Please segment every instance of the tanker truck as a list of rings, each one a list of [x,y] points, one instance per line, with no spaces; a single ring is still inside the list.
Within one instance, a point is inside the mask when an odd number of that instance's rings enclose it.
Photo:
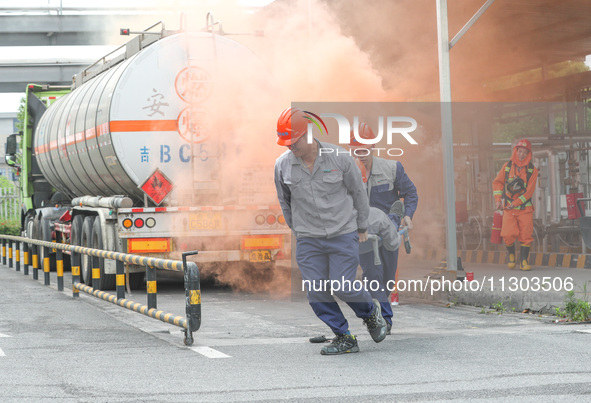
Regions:
[[[22,133],[9,136],[6,146],[7,162],[19,171],[22,197],[21,221],[23,237],[163,258],[180,259],[183,251],[199,250],[195,260],[200,267],[221,267],[231,269],[241,266],[269,272],[279,258],[288,258],[290,233],[273,191],[273,160],[265,159],[264,145],[253,145],[253,135],[267,131],[260,124],[261,111],[253,96],[271,91],[273,86],[263,65],[246,47],[224,36],[208,16],[208,26],[200,32],[168,31],[159,23],[141,32],[127,43],[75,76],[68,87],[32,84],[26,88],[25,118]],[[115,262],[106,260],[100,264],[100,289],[112,289],[115,284]],[[142,285],[145,268],[128,265],[129,282],[133,288]],[[89,257],[82,256],[81,279],[90,285],[92,277],[92,265]],[[49,256],[52,266],[55,261],[55,249]]]

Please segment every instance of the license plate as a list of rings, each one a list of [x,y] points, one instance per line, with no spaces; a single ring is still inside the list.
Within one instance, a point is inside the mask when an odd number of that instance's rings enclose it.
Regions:
[[[220,212],[201,212],[197,213],[191,213],[189,220],[189,230],[217,230],[221,228],[221,221],[222,221]]]
[[[261,250],[257,251],[251,251],[249,255],[249,261],[252,262],[267,262],[271,261],[271,256],[270,251],[266,250]]]

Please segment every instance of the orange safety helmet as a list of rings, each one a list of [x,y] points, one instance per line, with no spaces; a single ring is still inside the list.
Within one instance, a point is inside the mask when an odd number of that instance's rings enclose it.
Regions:
[[[526,139],[522,139],[518,141],[514,148],[520,147],[525,148],[530,152],[532,151],[532,147],[530,141]]]
[[[365,139],[375,139],[375,136],[371,128],[367,123],[361,122],[359,125],[359,133],[360,138]],[[349,146],[369,146],[369,145],[361,143],[355,138],[353,128],[350,135],[350,141]]]
[[[277,122],[277,144],[283,146],[290,146],[296,142],[307,133],[308,124],[310,121],[302,110],[298,108],[286,108],[281,114]]]

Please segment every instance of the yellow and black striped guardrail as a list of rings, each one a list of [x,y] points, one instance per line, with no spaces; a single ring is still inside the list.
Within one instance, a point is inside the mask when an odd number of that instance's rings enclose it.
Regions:
[[[197,265],[193,262],[187,262],[186,257],[197,253],[196,251],[183,253],[181,261],[149,257],[111,251],[102,250],[31,239],[23,237],[7,235],[0,235],[2,247],[2,264],[11,268],[16,264],[16,271],[20,271],[20,245],[23,245],[23,275],[29,275],[29,265],[33,270],[33,279],[37,280],[39,275],[39,247],[43,248],[43,257],[42,268],[44,275],[44,285],[50,285],[50,262],[49,253],[51,249],[56,249],[56,265],[58,290],[63,292],[63,253],[68,251],[71,255],[72,289],[73,297],[79,297],[80,291],[128,309],[179,327],[183,328],[185,332],[184,343],[189,346],[193,344],[193,333],[200,328],[201,320],[201,296],[199,271]],[[184,276],[186,311],[186,317],[177,316],[156,309],[157,302],[156,295],[157,289],[155,268],[166,270],[183,271]],[[146,266],[147,294],[147,306],[125,299],[125,280],[124,263]],[[116,295],[102,291],[96,289],[100,280],[100,270],[99,259],[116,260]],[[80,283],[80,263],[82,254],[92,256],[92,277],[93,287]]]
[[[591,254],[552,253],[532,252],[529,255],[529,261],[532,266],[539,266],[569,268],[578,268],[591,269]],[[504,264],[508,263],[508,255],[506,251],[483,251],[481,250],[473,251],[457,250],[457,256],[462,258],[462,262],[467,263],[475,263]],[[447,256],[446,251],[442,249],[428,249],[417,255],[424,260],[445,260]]]

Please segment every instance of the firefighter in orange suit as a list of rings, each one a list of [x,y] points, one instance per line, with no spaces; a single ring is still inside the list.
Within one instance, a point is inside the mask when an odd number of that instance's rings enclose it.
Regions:
[[[508,268],[513,269],[516,264],[516,256],[515,243],[517,239],[521,243],[520,260],[520,270],[531,270],[528,259],[531,244],[533,240],[533,206],[531,198],[534,192],[538,176],[538,171],[531,162],[532,157],[531,144],[527,139],[521,139],[515,146],[510,160],[505,163],[493,182],[493,193],[496,204],[496,209],[504,209],[501,234],[509,253],[509,259]]]

